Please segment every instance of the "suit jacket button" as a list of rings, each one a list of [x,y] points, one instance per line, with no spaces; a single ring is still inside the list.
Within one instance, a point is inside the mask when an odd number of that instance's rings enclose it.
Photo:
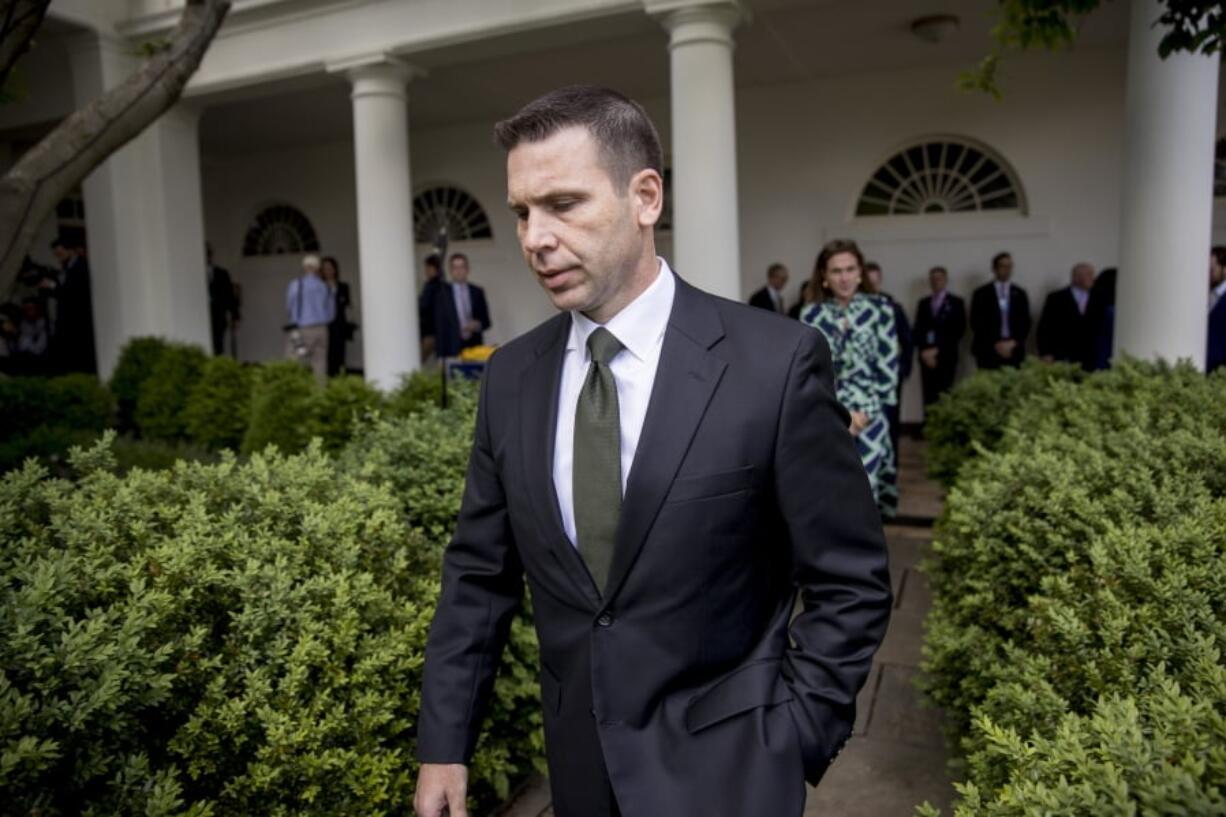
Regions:
[[[614,620],[612,614],[605,612],[600,614],[596,621],[597,625],[601,627],[607,627],[611,626]]]

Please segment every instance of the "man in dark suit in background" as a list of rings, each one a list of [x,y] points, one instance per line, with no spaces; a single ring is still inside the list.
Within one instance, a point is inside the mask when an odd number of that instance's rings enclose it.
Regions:
[[[754,292],[748,301],[750,305],[783,315],[788,314],[785,305],[784,289],[789,277],[789,272],[786,266],[777,262],[769,266],[767,272],[767,285]]]
[[[896,335],[899,343],[899,374],[895,404],[883,407],[887,417],[896,466],[901,432],[901,409],[903,385],[911,373],[914,351],[913,332],[904,309],[896,299],[883,289],[883,273],[880,264],[874,261],[868,261],[863,266],[863,275],[870,292],[886,298],[890,303],[894,314]]]
[[[992,259],[993,280],[973,292],[971,307],[972,350],[979,369],[994,369],[1006,366],[1020,366],[1025,356],[1025,344],[1031,328],[1031,321],[1028,297],[1026,291],[1010,282],[1014,267],[1010,253],[1001,252]]]
[[[206,243],[206,257],[212,346],[214,355],[224,354],[224,342],[227,329],[237,327],[239,319],[239,305],[233,282],[228,270],[215,265],[212,246]]]
[[[435,292],[433,300],[433,328],[435,332],[435,350],[439,358],[455,357],[465,348],[480,345],[484,342],[483,334],[491,325],[487,302],[482,288],[468,283],[469,267],[466,255],[457,253],[451,256],[448,265],[450,280],[441,282]]]
[[[919,351],[920,371],[924,408],[936,402],[942,394],[952,388],[956,375],[959,357],[959,347],[966,328],[966,312],[963,300],[947,291],[948,273],[944,267],[936,266],[929,271],[929,281],[932,294],[921,299],[917,305],[913,334],[914,341]]]
[[[1206,363],[1206,371],[1211,372],[1220,367],[1226,366],[1226,246],[1219,245],[1212,248],[1210,255],[1210,287],[1208,333]]]
[[[654,229],[663,205],[662,153],[655,129],[640,106],[605,88],[579,87],[550,92],[495,128],[507,155],[508,196],[526,261],[561,314],[499,349],[484,376],[462,510],[444,561],[442,589],[427,645],[418,739],[421,772],[414,805],[420,816],[463,815],[468,770],[503,645],[527,575],[540,647],[546,747],[556,816],[800,817],[805,801],[804,777],[816,783],[851,732],[855,701],[887,622],[891,595],[880,519],[834,390],[830,354],[821,334],[806,326],[703,293],[678,278],[655,252]],[[792,619],[798,593],[804,607]]]
[[[62,268],[57,279],[47,279],[40,285],[54,302],[50,355],[53,369],[58,372],[96,373],[97,368],[92,307],[91,276],[89,265],[82,248],[69,247],[64,239],[55,239],[50,246]]]
[[[1070,285],[1049,294],[1045,301],[1036,332],[1038,354],[1046,362],[1060,361],[1076,363],[1088,371],[1093,368],[1095,353],[1095,331],[1089,309],[1090,295],[1095,277],[1094,266],[1081,261],[1072,268]]]

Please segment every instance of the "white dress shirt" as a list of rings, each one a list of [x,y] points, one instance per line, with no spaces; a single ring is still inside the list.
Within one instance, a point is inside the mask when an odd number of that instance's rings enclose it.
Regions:
[[[1209,308],[1210,313],[1223,297],[1226,297],[1226,281],[1224,281],[1211,290]]]
[[[1084,315],[1087,308],[1090,296],[1090,291],[1071,285],[1070,289],[1080,313]]]
[[[608,365],[615,381],[619,406],[621,478],[623,496],[634,459],[655,380],[665,333],[673,305],[676,283],[667,262],[660,258],[657,278],[645,291],[604,325],[624,346]],[[565,532],[573,545],[577,540],[573,495],[573,457],[575,418],[578,399],[589,370],[591,359],[586,345],[588,337],[600,325],[578,312],[571,312],[572,321],[564,358],[558,395],[558,408],[553,467],[553,479]]]

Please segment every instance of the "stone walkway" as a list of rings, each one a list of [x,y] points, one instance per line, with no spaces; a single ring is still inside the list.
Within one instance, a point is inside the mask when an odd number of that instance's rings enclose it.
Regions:
[[[886,526],[895,605],[888,631],[860,697],[853,736],[817,789],[810,790],[804,817],[911,817],[917,804],[929,800],[949,814],[953,793],[949,778],[939,712],[925,706],[914,684],[921,658],[922,622],[931,600],[926,579],[917,569],[932,537],[926,524],[939,514],[942,499],[940,489],[923,476],[923,443],[904,439],[900,454],[900,518],[909,524]],[[540,779],[526,787],[504,813],[502,817],[552,817],[547,784]]]

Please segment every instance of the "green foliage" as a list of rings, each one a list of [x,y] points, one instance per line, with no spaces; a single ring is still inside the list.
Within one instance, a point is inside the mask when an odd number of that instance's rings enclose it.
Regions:
[[[961,467],[981,449],[993,450],[1004,433],[1006,423],[1019,402],[1045,392],[1062,382],[1079,382],[1085,374],[1078,367],[1068,364],[1046,364],[1030,360],[1023,367],[980,371],[962,381],[929,409],[924,428],[927,450],[928,474],[947,487],[952,486]]]
[[[317,428],[326,450],[334,452],[338,450],[353,436],[357,426],[381,408],[384,395],[359,376],[345,375],[330,379],[325,387],[318,403],[318,419]]]
[[[252,385],[252,375],[249,369],[233,359],[225,356],[218,356],[208,360],[199,380],[191,390],[184,412],[185,427],[189,438],[196,444],[209,450],[236,449],[241,445],[250,413]]]
[[[163,338],[143,337],[129,340],[123,348],[108,385],[110,390],[117,400],[119,428],[125,431],[134,430],[136,405],[142,385],[151,376],[159,361],[169,344]]]
[[[476,413],[476,391],[471,385],[463,384],[452,390],[447,410],[431,404],[420,404],[414,412],[402,417],[381,417],[364,427],[337,459],[342,469],[363,479],[388,486],[404,503],[404,510],[411,525],[423,531],[428,540],[442,547],[450,536],[460,505]]]
[[[172,441],[187,438],[186,409],[190,392],[200,379],[209,358],[203,350],[193,345],[174,343],[165,345],[150,375],[141,384],[134,415],[138,432],[145,438]]]
[[[312,373],[294,361],[277,361],[260,366],[255,376],[249,421],[242,443],[242,452],[248,454],[260,451],[273,444],[282,451],[290,453],[303,450],[318,431],[318,407],[321,391]]]
[[[1054,51],[1073,47],[1086,16],[1098,9],[1106,0],[996,0],[997,21],[991,32],[996,43],[994,50],[974,68],[963,73],[959,79],[959,86],[964,89],[989,93],[999,99],[1001,95],[998,75],[1001,62],[1008,53],[1038,48]],[[1159,45],[1159,55],[1164,59],[1173,54],[1183,52],[1211,55],[1218,52],[1226,35],[1226,13],[1220,0],[1159,0],[1164,9],[1154,24],[1166,29]]]
[[[114,422],[115,403],[111,395],[93,375],[73,374],[49,379],[32,377],[0,379],[0,473],[18,467],[28,458],[36,458],[53,467],[61,466],[72,446],[90,443]]]
[[[114,459],[105,445],[75,454],[73,480],[51,479],[35,464],[0,478],[0,734],[0,786],[11,813],[153,815],[373,815],[409,813],[416,766],[413,757],[424,641],[436,598],[439,550],[406,524],[404,501],[382,485],[338,469],[317,445],[294,457],[262,452],[243,465],[226,453],[218,464],[180,463],[171,471],[114,474]],[[539,764],[541,747],[535,640],[524,619],[516,621],[488,723],[474,762],[472,792],[483,814],[529,769]]]
[[[952,731],[965,754],[968,776],[956,815],[1137,814],[1210,814],[1226,809],[1226,672],[1221,661],[1226,631],[1226,376],[1206,377],[1186,365],[1174,368],[1125,361],[1080,383],[1058,381],[1016,406],[994,451],[985,451],[962,468],[938,528],[928,569],[935,594],[925,644],[928,695],[949,714]]]
[[[422,370],[404,377],[398,387],[387,398],[387,412],[394,416],[406,416],[415,412],[423,406],[441,406],[443,393],[441,374],[437,371]]]

